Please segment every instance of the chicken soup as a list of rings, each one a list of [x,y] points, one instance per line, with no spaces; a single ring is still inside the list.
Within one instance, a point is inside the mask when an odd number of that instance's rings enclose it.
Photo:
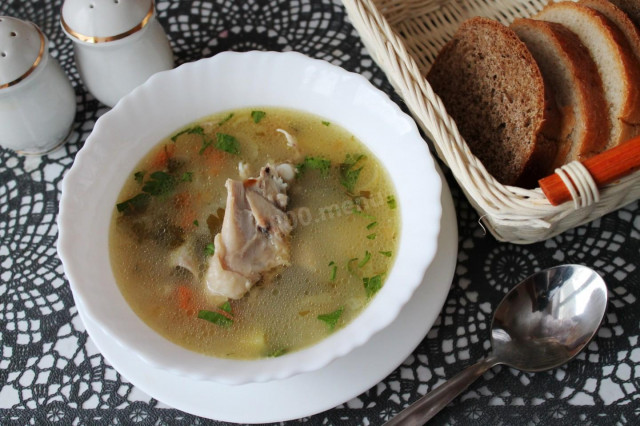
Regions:
[[[247,359],[278,356],[310,346],[352,321],[382,286],[394,260],[400,224],[394,189],[385,169],[365,146],[341,127],[316,116],[297,111],[271,108],[252,108],[221,113],[192,124],[166,137],[139,162],[124,185],[114,210],[110,232],[111,263],[118,286],[130,306],[143,321],[166,338],[186,348],[216,357]]]

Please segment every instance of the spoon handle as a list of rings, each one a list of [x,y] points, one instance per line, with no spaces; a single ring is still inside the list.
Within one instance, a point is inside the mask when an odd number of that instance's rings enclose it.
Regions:
[[[388,422],[383,426],[422,426],[467,388],[473,382],[489,369],[499,363],[494,356],[490,356],[465,369],[409,406]]]

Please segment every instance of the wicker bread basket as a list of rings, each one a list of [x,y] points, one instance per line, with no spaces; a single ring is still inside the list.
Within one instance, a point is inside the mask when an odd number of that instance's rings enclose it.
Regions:
[[[447,165],[486,226],[497,239],[522,244],[544,240],[573,227],[592,220],[640,198],[640,170],[598,190],[592,180],[574,189],[574,200],[558,206],[552,206],[539,188],[530,190],[499,184],[471,152],[458,131],[456,124],[448,114],[439,97],[435,94],[425,78],[426,73],[443,45],[449,40],[463,21],[474,16],[490,17],[508,25],[516,18],[533,16],[547,4],[547,0],[343,0],[350,18],[372,57],[383,70],[396,90],[403,99],[416,120],[433,142],[438,155]],[[582,180],[569,174],[574,181]]]

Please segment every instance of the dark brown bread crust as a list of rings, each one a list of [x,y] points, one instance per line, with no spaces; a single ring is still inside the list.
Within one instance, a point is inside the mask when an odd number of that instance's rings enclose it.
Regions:
[[[634,22],[640,28],[640,0],[608,0],[615,5],[627,14]]]
[[[565,1],[556,3],[550,3],[533,18],[536,19],[555,22],[564,25],[577,34],[581,40],[589,49],[597,65],[604,84],[606,98],[612,123],[613,131],[606,149],[613,147],[639,134],[640,126],[640,65],[632,50],[628,41],[623,32],[608,18],[597,10],[572,1]],[[622,87],[618,90],[612,83],[613,79]]]
[[[461,133],[472,152],[498,181],[506,185],[514,185],[528,188],[535,187],[538,179],[548,174],[556,153],[556,140],[559,129],[558,115],[555,106],[546,93],[543,78],[533,57],[514,32],[498,22],[484,18],[472,18],[463,23],[451,41],[444,46],[427,75],[427,79],[435,91],[442,99],[448,112],[456,122]]]
[[[579,4],[598,11],[611,21],[621,32],[629,43],[629,45],[639,62],[640,60],[640,29],[633,21],[628,14],[607,0],[580,0]],[[640,68],[640,63],[638,65]]]
[[[516,19],[511,27],[525,43],[536,60],[542,73],[548,90],[555,96],[562,122],[559,144],[554,168],[575,160],[583,160],[603,150],[609,138],[611,127],[608,115],[601,112],[607,109],[602,82],[596,66],[588,50],[580,41],[578,36],[560,24],[529,19]]]

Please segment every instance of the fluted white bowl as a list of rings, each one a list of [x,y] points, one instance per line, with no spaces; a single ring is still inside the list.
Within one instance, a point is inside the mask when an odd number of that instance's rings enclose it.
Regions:
[[[435,254],[441,211],[440,199],[441,181],[427,146],[413,121],[383,93],[374,87],[363,77],[323,61],[312,59],[297,53],[254,52],[238,53],[226,52],[157,74],[122,99],[114,108],[99,119],[63,183],[60,209],[58,250],[76,302],[83,305],[88,316],[116,341],[151,365],[193,378],[231,384],[268,381],[318,369],[366,342],[371,336],[391,323],[419,285]],[[163,138],[191,122],[218,112],[251,106],[271,106],[293,108],[318,115],[347,129],[373,152],[389,172],[397,194],[401,229],[396,259],[384,285],[359,316],[346,326],[313,346],[275,358],[246,361],[216,358],[190,351],[167,340],[148,327],[130,308],[116,284],[109,260],[108,231],[116,200],[125,180],[139,160]]]

